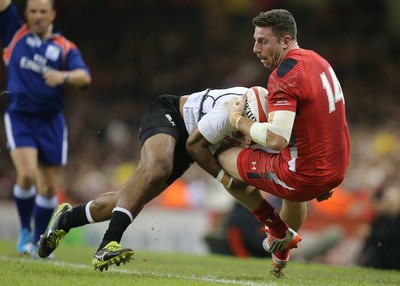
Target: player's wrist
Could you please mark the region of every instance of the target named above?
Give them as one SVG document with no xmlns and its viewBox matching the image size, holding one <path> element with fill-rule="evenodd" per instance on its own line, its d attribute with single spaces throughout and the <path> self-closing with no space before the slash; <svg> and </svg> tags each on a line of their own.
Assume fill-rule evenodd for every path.
<svg viewBox="0 0 400 286">
<path fill-rule="evenodd" d="M 223 184 L 226 189 L 227 189 L 231 188 L 233 181 L 233 177 L 227 174 L 224 169 L 221 169 L 221 170 L 216 177 L 217 180 Z"/>
<path fill-rule="evenodd" d="M 234 178 L 231 176 L 227 175 L 227 176 L 229 180 L 227 184 L 225 185 L 224 183 L 224 185 L 226 189 L 230 189 L 232 185 L 233 181 Z"/>
<path fill-rule="evenodd" d="M 68 72 L 62 72 L 63 82 L 61 83 L 65 84 L 67 83 L 70 77 L 70 73 Z"/>
<path fill-rule="evenodd" d="M 237 129 L 238 129 L 238 127 L 240 119 L 244 116 L 239 112 L 236 111 L 231 114 L 230 121 L 231 125 Z"/>
</svg>

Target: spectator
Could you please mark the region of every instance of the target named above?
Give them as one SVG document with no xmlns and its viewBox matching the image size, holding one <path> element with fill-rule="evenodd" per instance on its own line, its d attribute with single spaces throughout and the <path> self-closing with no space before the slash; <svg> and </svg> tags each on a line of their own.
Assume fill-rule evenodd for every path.
<svg viewBox="0 0 400 286">
<path fill-rule="evenodd" d="M 400 188 L 397 184 L 393 184 L 383 190 L 377 200 L 376 209 L 377 213 L 371 224 L 370 231 L 367 237 L 359 258 L 359 264 L 363 266 L 381 269 L 393 269 L 400 270 L 400 247 L 399 243 L 400 239 Z"/>
</svg>

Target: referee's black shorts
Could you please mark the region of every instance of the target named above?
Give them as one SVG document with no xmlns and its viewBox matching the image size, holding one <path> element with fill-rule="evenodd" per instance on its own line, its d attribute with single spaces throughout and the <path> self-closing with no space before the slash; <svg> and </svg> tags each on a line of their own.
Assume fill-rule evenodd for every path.
<svg viewBox="0 0 400 286">
<path fill-rule="evenodd" d="M 161 95 L 153 101 L 142 120 L 140 128 L 140 138 L 142 145 L 149 138 L 157 134 L 167 134 L 175 138 L 176 142 L 174 157 L 174 165 L 173 170 L 170 176 L 166 181 L 168 185 L 172 184 L 177 178 L 181 177 L 184 172 L 188 169 L 193 162 L 192 158 L 189 155 L 186 150 L 186 143 L 188 135 L 183 119 L 179 111 L 179 96 L 169 95 Z"/>
</svg>

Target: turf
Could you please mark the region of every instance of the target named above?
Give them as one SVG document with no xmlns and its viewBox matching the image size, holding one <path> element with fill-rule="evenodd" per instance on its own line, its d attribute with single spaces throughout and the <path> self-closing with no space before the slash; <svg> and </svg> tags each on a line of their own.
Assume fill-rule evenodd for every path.
<svg viewBox="0 0 400 286">
<path fill-rule="evenodd" d="M 316 285 L 320 286 L 325 285 L 333 286 L 338 285 L 361 285 L 365 286 L 388 285 L 400 285 L 400 271 L 387 271 L 355 267 L 336 267 L 327 265 L 293 262 L 285 269 L 285 278 L 276 278 L 269 273 L 272 267 L 269 259 L 239 259 L 231 257 L 214 255 L 202 256 L 178 253 L 160 253 L 136 251 L 134 258 L 130 263 L 117 267 L 112 265 L 107 272 L 94 271 L 90 264 L 94 251 L 91 247 L 62 245 L 55 252 L 56 259 L 40 259 L 36 260 L 16 255 L 14 242 L 6 241 L 0 241 L 0 285 L 23 285 L 36 286 L 49 285 L 53 286 L 62 285 L 74 286 L 79 285 L 86 285 L 90 286 L 99 285 L 161 285 L 165 286 L 196 285 L 285 285 Z"/>
</svg>

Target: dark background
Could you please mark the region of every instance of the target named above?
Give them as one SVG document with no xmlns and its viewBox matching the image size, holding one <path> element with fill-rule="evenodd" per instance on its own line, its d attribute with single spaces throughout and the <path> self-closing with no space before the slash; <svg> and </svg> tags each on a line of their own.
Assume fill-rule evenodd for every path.
<svg viewBox="0 0 400 286">
<path fill-rule="evenodd" d="M 100 170 L 104 173 L 113 166 L 137 160 L 140 146 L 138 135 L 140 121 L 151 101 L 159 95 L 167 93 L 181 95 L 211 87 L 266 85 L 268 72 L 252 52 L 254 28 L 251 21 L 259 12 L 274 8 L 287 8 L 297 20 L 298 32 L 298 41 L 301 47 L 314 50 L 319 53 L 331 63 L 342 85 L 346 101 L 348 119 L 352 134 L 366 133 L 386 127 L 396 133 L 400 117 L 400 73 L 398 68 L 400 44 L 400 0 L 334 0 L 321 1 L 214 0 L 118 0 L 106 1 L 58 0 L 56 6 L 58 12 L 55 24 L 66 37 L 77 44 L 92 73 L 93 83 L 85 94 L 73 92 L 66 97 L 66 115 L 69 127 L 69 162 L 64 174 L 63 188 L 74 194 L 74 182 L 90 170 Z M 0 197 L 10 198 L 14 172 L 6 146 L 3 126 L 0 131 Z M 4 65 L 0 67 L 0 89 L 5 90 Z M 6 104 L 5 97 L 0 96 L 0 112 L 4 114 Z M 15 1 L 23 12 L 25 1 Z"/>
</svg>

